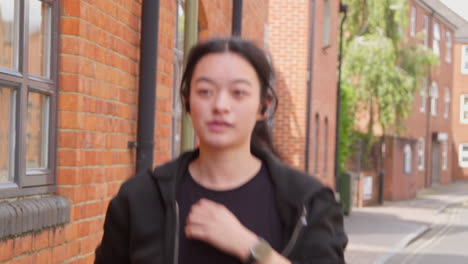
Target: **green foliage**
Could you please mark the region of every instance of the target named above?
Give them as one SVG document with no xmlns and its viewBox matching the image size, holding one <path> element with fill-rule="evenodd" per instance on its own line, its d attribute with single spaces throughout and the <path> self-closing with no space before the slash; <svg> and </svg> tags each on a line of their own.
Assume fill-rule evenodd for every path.
<svg viewBox="0 0 468 264">
<path fill-rule="evenodd" d="M 418 81 L 427 74 L 429 69 L 438 62 L 438 58 L 429 50 L 421 45 L 418 38 L 410 44 L 406 38 L 408 0 L 344 0 L 343 3 L 348 4 L 349 18 L 345 24 L 345 32 L 343 62 L 343 83 L 354 90 L 356 112 L 367 112 L 370 119 L 364 139 L 367 146 L 371 146 L 374 135 L 373 127 L 376 123 L 382 127 L 384 134 L 389 128 L 393 132 L 400 133 L 404 127 L 404 122 L 412 107 L 414 95 L 419 86 Z"/>
<path fill-rule="evenodd" d="M 354 90 L 350 87 L 342 83 L 341 92 L 340 124 L 339 158 L 338 158 L 340 174 L 344 171 L 346 160 L 351 156 L 352 152 L 352 145 L 354 141 L 354 123 L 355 117 L 353 113 L 355 113 L 355 97 Z"/>
</svg>

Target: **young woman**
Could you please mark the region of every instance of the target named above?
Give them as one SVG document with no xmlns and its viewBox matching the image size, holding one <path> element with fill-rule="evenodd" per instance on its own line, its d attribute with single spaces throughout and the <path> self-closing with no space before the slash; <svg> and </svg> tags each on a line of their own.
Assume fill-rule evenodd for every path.
<svg viewBox="0 0 468 264">
<path fill-rule="evenodd" d="M 179 158 L 156 168 L 154 172 L 135 176 L 123 184 L 119 192 L 109 205 L 104 226 L 104 233 L 101 245 L 97 248 L 95 263 L 117 263 L 206 264 L 255 263 L 259 264 L 300 263 L 344 263 L 344 249 L 347 243 L 340 206 L 335 202 L 333 192 L 311 176 L 288 167 L 280 161 L 274 153 L 266 124 L 268 113 L 274 112 L 276 97 L 273 85 L 274 71 L 265 54 L 251 42 L 236 38 L 217 38 L 198 44 L 190 52 L 181 87 L 181 94 L 186 110 L 191 116 L 194 128 L 199 140 L 198 150 L 182 154 Z"/>
</svg>

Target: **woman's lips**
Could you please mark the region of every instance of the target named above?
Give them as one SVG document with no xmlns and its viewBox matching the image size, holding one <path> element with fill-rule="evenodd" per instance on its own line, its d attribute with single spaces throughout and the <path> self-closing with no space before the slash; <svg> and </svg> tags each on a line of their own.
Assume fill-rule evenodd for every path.
<svg viewBox="0 0 468 264">
<path fill-rule="evenodd" d="M 213 132 L 222 132 L 227 129 L 232 127 L 232 124 L 229 123 L 224 121 L 212 121 L 207 123 L 209 130 Z"/>
</svg>

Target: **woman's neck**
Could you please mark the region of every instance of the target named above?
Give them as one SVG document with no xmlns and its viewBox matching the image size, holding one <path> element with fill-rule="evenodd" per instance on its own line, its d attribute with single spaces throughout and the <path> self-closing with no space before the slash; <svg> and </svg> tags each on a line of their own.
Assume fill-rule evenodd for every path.
<svg viewBox="0 0 468 264">
<path fill-rule="evenodd" d="M 206 188 L 216 190 L 229 190 L 241 186 L 255 176 L 260 169 L 261 165 L 261 161 L 250 152 L 250 146 L 221 150 L 200 146 L 200 153 L 198 158 L 189 165 L 189 170 L 194 180 Z"/>
</svg>

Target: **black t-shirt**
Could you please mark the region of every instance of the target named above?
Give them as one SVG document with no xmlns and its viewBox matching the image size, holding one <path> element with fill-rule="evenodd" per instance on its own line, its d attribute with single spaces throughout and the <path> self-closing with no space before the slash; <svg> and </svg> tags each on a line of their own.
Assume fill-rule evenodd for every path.
<svg viewBox="0 0 468 264">
<path fill-rule="evenodd" d="M 241 264 L 240 260 L 224 253 L 204 242 L 191 239 L 187 239 L 184 232 L 186 220 L 191 207 L 202 198 L 205 198 L 222 204 L 232 212 L 242 224 L 262 238 L 269 242 L 276 251 L 280 251 L 282 246 L 282 238 L 283 230 L 277 209 L 271 180 L 268 174 L 268 171 L 263 164 L 261 169 L 250 181 L 239 187 L 231 190 L 221 191 L 216 191 L 205 188 L 197 183 L 193 179 L 188 171 L 177 194 L 177 199 L 179 206 L 179 219 L 180 223 L 179 244 L 179 264 Z"/>
</svg>

